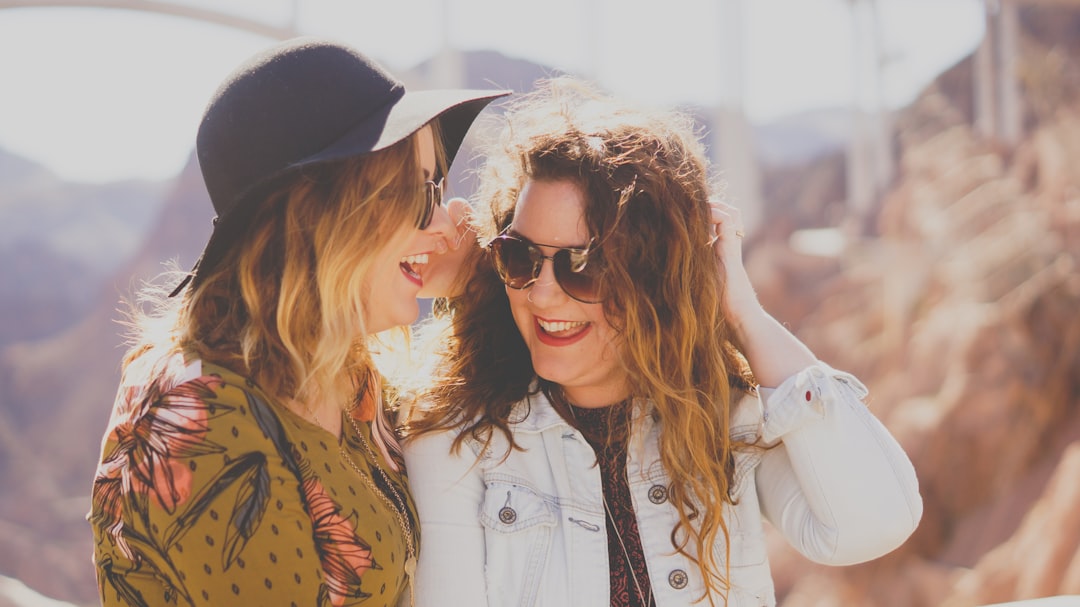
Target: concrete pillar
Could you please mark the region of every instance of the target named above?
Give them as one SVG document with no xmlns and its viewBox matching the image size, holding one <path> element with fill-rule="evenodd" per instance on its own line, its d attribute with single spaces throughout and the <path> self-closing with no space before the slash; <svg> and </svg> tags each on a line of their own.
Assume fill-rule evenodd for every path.
<svg viewBox="0 0 1080 607">
<path fill-rule="evenodd" d="M 1023 106 L 1017 71 L 1017 62 L 1019 39 L 1019 2 L 1015 0 L 985 0 L 986 24 L 984 37 L 975 54 L 974 77 L 974 125 L 977 133 L 986 138 L 1010 145 L 1017 145 L 1023 133 Z"/>
<path fill-rule="evenodd" d="M 1020 89 L 1017 58 L 1019 50 L 1019 2 L 1012 0 L 1003 0 L 999 12 L 999 34 L 1000 46 L 998 72 L 999 76 L 998 89 L 1000 116 L 1000 134 L 1002 141 L 1010 145 L 1018 144 L 1022 135 L 1023 127 L 1023 109 Z"/>
<path fill-rule="evenodd" d="M 452 46 L 450 39 L 450 28 L 451 0 L 442 0 L 439 4 L 441 14 L 438 21 L 441 25 L 441 43 L 439 52 L 433 59 L 427 88 L 467 88 L 464 60 L 460 51 Z"/>
<path fill-rule="evenodd" d="M 984 36 L 975 53 L 973 69 L 974 123 L 976 132 L 987 138 L 995 138 L 997 134 L 995 87 L 995 48 L 996 28 L 994 15 L 997 11 L 997 0 L 987 0 L 984 4 L 985 18 Z"/>
<path fill-rule="evenodd" d="M 880 25 L 874 0 L 851 0 L 854 52 L 854 93 L 851 137 L 849 141 L 847 160 L 848 210 L 858 219 L 864 218 L 870 211 L 873 205 L 892 183 L 895 169 L 895 160 L 892 145 L 892 120 L 884 92 L 884 81 L 882 74 L 885 64 Z"/>
<path fill-rule="evenodd" d="M 743 30 L 742 0 L 718 0 L 719 26 L 715 34 L 723 45 L 719 65 L 720 98 L 713 117 L 713 126 L 709 141 L 713 163 L 726 185 L 725 198 L 740 210 L 747 233 L 751 233 L 761 225 L 764 213 L 761 195 L 761 178 L 752 128 L 747 119 L 744 109 Z"/>
</svg>

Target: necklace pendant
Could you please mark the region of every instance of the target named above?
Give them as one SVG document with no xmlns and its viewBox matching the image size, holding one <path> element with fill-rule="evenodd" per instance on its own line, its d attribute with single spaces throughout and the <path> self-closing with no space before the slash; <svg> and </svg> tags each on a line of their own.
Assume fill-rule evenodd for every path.
<svg viewBox="0 0 1080 607">
<path fill-rule="evenodd" d="M 404 564 L 405 573 L 407 577 L 406 582 L 408 589 L 410 600 L 410 607 L 415 607 L 415 573 L 417 564 L 417 560 L 415 556 L 408 556 Z"/>
</svg>

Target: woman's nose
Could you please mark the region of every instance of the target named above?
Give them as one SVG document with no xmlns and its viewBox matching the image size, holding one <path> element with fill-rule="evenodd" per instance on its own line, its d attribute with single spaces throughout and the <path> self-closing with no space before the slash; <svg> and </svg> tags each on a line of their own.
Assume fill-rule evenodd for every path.
<svg viewBox="0 0 1080 607">
<path fill-rule="evenodd" d="M 565 295 L 557 281 L 554 270 L 554 264 L 552 259 L 547 257 L 543 259 L 539 274 L 530 287 L 530 301 L 539 306 L 549 305 L 560 302 Z"/>
</svg>

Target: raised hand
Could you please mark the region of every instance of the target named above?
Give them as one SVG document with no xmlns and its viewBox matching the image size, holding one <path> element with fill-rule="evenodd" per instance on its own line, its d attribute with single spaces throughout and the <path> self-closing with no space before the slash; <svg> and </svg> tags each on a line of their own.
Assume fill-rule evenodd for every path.
<svg viewBox="0 0 1080 607">
<path fill-rule="evenodd" d="M 445 209 L 455 227 L 455 232 L 446 235 L 437 248 L 437 254 L 431 256 L 424 275 L 424 286 L 419 293 L 420 297 L 452 297 L 459 294 L 464 284 L 463 272 L 466 260 L 478 249 L 475 233 L 471 230 L 469 220 L 472 210 L 468 202 L 464 198 L 456 197 L 448 200 L 445 204 Z"/>
</svg>

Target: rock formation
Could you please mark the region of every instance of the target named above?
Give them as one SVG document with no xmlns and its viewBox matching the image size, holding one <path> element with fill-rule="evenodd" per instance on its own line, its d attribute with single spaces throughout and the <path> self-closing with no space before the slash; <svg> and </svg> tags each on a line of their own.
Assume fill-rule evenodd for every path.
<svg viewBox="0 0 1080 607">
<path fill-rule="evenodd" d="M 829 260 L 798 255 L 780 238 L 760 243 L 750 258 L 766 307 L 782 310 L 791 326 L 826 360 L 857 372 L 871 388 L 870 407 L 898 437 L 916 463 L 925 502 L 924 520 L 908 544 L 877 562 L 839 570 L 810 565 L 777 540 L 772 551 L 782 607 L 857 605 L 868 607 L 970 607 L 1006 601 L 1080 593 L 1080 327 L 1080 158 L 1080 97 L 1076 96 L 1077 66 L 1061 63 L 1058 54 L 1079 32 L 1075 10 L 1060 9 L 1055 17 L 1025 12 L 1027 34 L 1048 22 L 1072 24 L 1068 40 L 1025 37 L 1024 69 L 1028 79 L 1047 87 L 1028 111 L 1028 136 L 1013 150 L 980 140 L 972 131 L 961 96 L 950 96 L 948 86 L 971 81 L 968 64 L 961 64 L 928 90 L 899 120 L 899 179 L 881 204 L 871 235 L 848 232 L 843 255 Z"/>
</svg>

